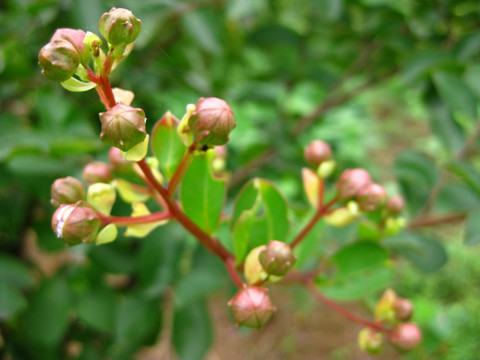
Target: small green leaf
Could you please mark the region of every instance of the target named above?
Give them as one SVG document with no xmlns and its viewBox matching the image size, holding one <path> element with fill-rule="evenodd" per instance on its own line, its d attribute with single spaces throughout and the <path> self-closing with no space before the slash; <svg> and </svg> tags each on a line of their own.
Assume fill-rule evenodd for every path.
<svg viewBox="0 0 480 360">
<path fill-rule="evenodd" d="M 113 328 L 117 303 L 116 299 L 116 295 L 114 291 L 106 287 L 99 288 L 95 288 L 94 290 L 86 292 L 76 301 L 76 310 L 80 320 L 97 329 L 103 331 L 109 331 Z"/>
<path fill-rule="evenodd" d="M 27 266 L 23 263 L 13 257 L 5 254 L 0 256 L 0 283 L 4 283 L 10 285 L 19 289 L 25 289 L 33 285 L 34 279 Z"/>
<path fill-rule="evenodd" d="M 199 269 L 196 269 L 180 279 L 176 286 L 175 297 L 175 303 L 177 308 L 179 309 L 206 297 L 210 293 L 221 288 L 225 285 L 223 278 L 209 270 Z"/>
<path fill-rule="evenodd" d="M 480 209 L 470 212 L 467 217 L 464 237 L 464 241 L 466 245 L 475 245 L 480 243 Z"/>
<path fill-rule="evenodd" d="M 210 167 L 210 163 L 215 151 L 209 150 L 205 153 L 194 158 L 181 183 L 180 198 L 186 215 L 197 225 L 211 235 L 218 226 L 226 195 L 226 186 L 224 181 L 217 179 L 213 176 Z"/>
<path fill-rule="evenodd" d="M 177 130 L 178 120 L 168 111 L 155 125 L 152 131 L 152 138 L 151 145 L 154 156 L 158 159 L 160 168 L 168 179 L 170 179 L 178 165 L 185 151 L 185 146 L 177 134 Z"/>
<path fill-rule="evenodd" d="M 201 300 L 184 307 L 175 309 L 173 324 L 173 335 L 172 340 L 176 350 L 181 359 L 186 360 L 199 360 L 203 359 L 213 340 L 212 328 L 208 312 L 205 301 Z"/>
<path fill-rule="evenodd" d="M 467 163 L 459 161 L 453 161 L 447 164 L 447 169 L 459 176 L 463 180 L 464 180 L 466 184 L 480 196 L 480 172 L 476 170 L 473 166 Z"/>
<path fill-rule="evenodd" d="M 96 87 L 98 85 L 92 82 L 83 82 L 73 77 L 72 77 L 60 84 L 67 90 L 73 92 L 84 92 L 92 89 Z"/>
<path fill-rule="evenodd" d="M 28 306 L 27 301 L 21 292 L 16 288 L 10 284 L 0 282 L 0 321 L 8 320 L 16 315 L 22 311 Z"/>
<path fill-rule="evenodd" d="M 95 240 L 96 245 L 100 245 L 108 243 L 115 241 L 118 235 L 118 230 L 116 225 L 114 224 L 109 224 L 99 231 Z"/>
</svg>

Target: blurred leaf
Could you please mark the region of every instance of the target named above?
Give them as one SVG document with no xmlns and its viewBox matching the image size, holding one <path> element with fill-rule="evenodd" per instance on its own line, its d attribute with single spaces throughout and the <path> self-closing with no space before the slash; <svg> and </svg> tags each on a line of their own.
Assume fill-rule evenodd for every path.
<svg viewBox="0 0 480 360">
<path fill-rule="evenodd" d="M 0 321 L 8 320 L 21 312 L 27 308 L 28 304 L 26 299 L 20 291 L 12 285 L 4 282 L 0 282 Z"/>
<path fill-rule="evenodd" d="M 26 334 L 32 343 L 52 348 L 58 347 L 69 325 L 70 293 L 65 279 L 60 277 L 56 277 L 43 282 L 40 287 L 30 299 L 29 303 L 29 307 L 24 317 L 24 323 Z"/>
<path fill-rule="evenodd" d="M 436 88 L 444 102 L 445 102 L 452 112 L 459 112 L 469 117 L 470 120 L 474 121 L 477 117 L 477 105 L 476 100 L 468 86 L 459 78 L 448 73 L 440 72 L 436 72 L 433 76 L 433 81 L 436 87 Z"/>
<path fill-rule="evenodd" d="M 462 130 L 460 126 L 456 123 L 451 114 L 446 107 L 442 104 L 437 104 L 431 105 L 432 116 L 431 121 L 432 127 L 435 133 L 450 151 L 452 153 L 457 153 L 462 147 L 464 142 L 464 138 Z"/>
<path fill-rule="evenodd" d="M 462 212 L 471 210 L 480 207 L 480 196 L 470 187 L 463 183 L 449 184 L 442 186 L 434 206 L 435 212 L 442 213 Z"/>
<path fill-rule="evenodd" d="M 208 270 L 198 269 L 194 269 L 190 273 L 180 279 L 176 285 L 175 298 L 175 304 L 177 309 L 180 309 L 204 298 L 212 292 L 221 288 L 225 285 L 223 278 L 219 277 L 219 274 Z"/>
<path fill-rule="evenodd" d="M 92 262 L 100 266 L 104 271 L 114 273 L 132 273 L 134 269 L 134 260 L 131 253 L 131 250 L 125 247 L 124 248 L 118 240 L 107 246 L 92 246 L 88 248 L 88 255 Z"/>
<path fill-rule="evenodd" d="M 412 57 L 407 63 L 403 71 L 402 77 L 404 82 L 410 82 L 431 72 L 432 70 L 442 66 L 442 65 L 447 64 L 453 61 L 453 57 L 448 53 L 441 52 L 436 50 L 431 51 L 415 52 L 412 53 Z"/>
<path fill-rule="evenodd" d="M 199 360 L 203 359 L 213 340 L 212 328 L 209 316 L 205 302 L 202 300 L 190 304 L 189 306 L 175 309 L 173 324 L 173 336 L 172 341 L 178 354 L 182 360 Z"/>
<path fill-rule="evenodd" d="M 380 288 L 386 285 L 393 275 L 394 271 L 391 265 L 388 265 L 388 255 L 387 251 L 376 243 L 368 242 L 358 242 L 340 249 L 331 259 L 336 266 L 336 271 L 332 279 L 321 285 L 322 292 L 327 296 L 338 299 L 345 300 L 359 298 Z"/>
<path fill-rule="evenodd" d="M 151 144 L 154 155 L 158 160 L 160 168 L 167 178 L 170 179 L 179 163 L 186 149 L 183 143 L 177 133 L 176 125 L 178 122 L 169 111 L 155 125 L 152 131 L 152 139 Z"/>
<path fill-rule="evenodd" d="M 464 241 L 465 245 L 475 245 L 480 243 L 480 209 L 476 209 L 478 210 L 473 211 L 468 214 L 465 226 Z"/>
<path fill-rule="evenodd" d="M 432 237 L 421 233 L 403 232 L 392 237 L 386 238 L 382 241 L 384 245 L 406 257 L 414 265 L 419 269 L 427 273 L 435 271 L 441 268 L 447 262 L 447 254 L 442 244 Z"/>
<path fill-rule="evenodd" d="M 11 286 L 15 287 L 19 289 L 25 289 L 30 287 L 34 284 L 34 279 L 28 268 L 26 264 L 21 262 L 17 259 L 7 254 L 2 254 L 4 255 L 0 255 L 0 283 L 7 284 Z"/>
<path fill-rule="evenodd" d="M 218 34 L 214 26 L 214 18 L 208 17 L 206 13 L 197 11 L 198 12 L 190 12 L 183 16 L 182 15 L 183 24 L 188 33 L 195 39 L 202 48 L 212 54 L 219 55 L 221 52 L 222 48 L 219 42 Z"/>
<path fill-rule="evenodd" d="M 106 287 L 97 287 L 81 295 L 75 306 L 79 319 L 98 330 L 105 331 L 110 331 L 114 327 L 117 299 L 114 291 Z"/>
<path fill-rule="evenodd" d="M 226 186 L 224 181 L 215 178 L 212 174 L 210 166 L 214 151 L 210 150 L 206 153 L 194 158 L 181 183 L 180 196 L 184 211 L 189 218 L 197 225 L 211 235 L 218 226 L 226 195 Z"/>
<path fill-rule="evenodd" d="M 459 161 L 452 161 L 446 165 L 447 169 L 460 177 L 472 190 L 476 192 L 479 197 L 480 195 L 480 172 L 476 170 L 473 166 L 465 162 Z"/>
<path fill-rule="evenodd" d="M 307 168 L 302 168 L 302 172 L 303 186 L 305 194 L 309 203 L 312 207 L 317 208 L 319 187 L 319 178 L 315 172 L 311 169 Z"/>
<path fill-rule="evenodd" d="M 464 80 L 466 83 L 474 93 L 477 98 L 480 98 L 480 65 L 476 64 L 471 64 L 473 65 L 468 66 L 464 74 Z M 479 37 L 480 39 L 480 35 L 479 33 Z"/>
<path fill-rule="evenodd" d="M 82 92 L 90 90 L 96 87 L 98 85 L 92 82 L 83 82 L 73 77 L 72 77 L 67 80 L 61 83 L 62 87 L 63 87 L 67 90 L 73 92 Z"/>
</svg>

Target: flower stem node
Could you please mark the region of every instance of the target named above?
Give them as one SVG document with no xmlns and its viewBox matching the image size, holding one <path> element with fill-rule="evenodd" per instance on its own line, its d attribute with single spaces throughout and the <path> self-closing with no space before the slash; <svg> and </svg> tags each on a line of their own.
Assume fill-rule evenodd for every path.
<svg viewBox="0 0 480 360">
<path fill-rule="evenodd" d="M 323 141 L 319 140 L 313 140 L 309 145 L 304 148 L 304 157 L 307 163 L 316 167 L 317 167 L 322 163 L 331 159 L 332 152 L 331 148 L 329 144 Z"/>
<path fill-rule="evenodd" d="M 188 127 L 193 135 L 196 142 L 202 145 L 223 145 L 227 143 L 231 131 L 235 128 L 236 124 L 235 118 L 233 112 L 230 107 L 225 101 L 218 98 L 211 97 L 209 98 L 200 98 L 197 102 L 194 111 L 188 120 Z"/>
<path fill-rule="evenodd" d="M 108 13 L 104 13 L 100 19 L 99 24 L 99 29 L 102 35 L 108 42 L 110 44 L 114 46 L 119 45 L 129 44 L 135 41 L 140 34 L 141 30 L 141 21 L 129 10 L 121 8 L 112 8 Z"/>
<path fill-rule="evenodd" d="M 82 176 L 87 184 L 91 185 L 92 184 L 100 182 L 101 183 L 109 183 L 112 179 L 113 176 L 112 171 L 112 166 L 104 162 L 98 161 L 93 161 L 85 166 L 82 173 Z"/>
<path fill-rule="evenodd" d="M 422 339 L 422 334 L 420 330 L 416 324 L 412 323 L 400 323 L 393 327 L 389 334 L 389 340 L 391 344 L 401 351 L 409 351 L 413 349 L 418 346 Z"/>
<path fill-rule="evenodd" d="M 343 172 L 338 181 L 337 186 L 337 195 L 338 199 L 342 201 L 350 199 L 356 196 L 358 191 L 363 187 L 368 184 L 372 182 L 369 173 L 363 169 L 358 168 L 354 169 L 348 169 Z"/>
<path fill-rule="evenodd" d="M 358 337 L 358 344 L 361 349 L 366 352 L 371 354 L 375 354 L 379 353 L 382 347 L 383 337 L 382 333 L 376 331 L 370 328 L 364 328 L 359 332 Z"/>
<path fill-rule="evenodd" d="M 94 239 L 101 224 L 101 219 L 94 209 L 87 203 L 83 201 L 79 201 L 75 204 L 64 204 L 57 209 L 52 218 L 52 227 L 58 238 L 62 238 L 67 245 L 76 245 L 82 243 L 88 243 Z"/>
<path fill-rule="evenodd" d="M 52 37 L 49 43 L 42 48 L 39 53 L 39 64 L 42 69 L 42 74 L 54 82 L 62 82 L 67 80 L 74 75 L 79 65 L 88 61 L 89 52 L 83 41 L 85 36 L 85 32 L 81 30 L 63 28 L 57 30 Z"/>
<path fill-rule="evenodd" d="M 127 151 L 144 140 L 146 136 L 145 120 L 146 121 L 144 110 L 136 108 L 120 103 L 118 103 L 107 111 L 99 114 L 102 125 L 101 140 L 105 143 L 118 148 L 123 151 Z"/>
<path fill-rule="evenodd" d="M 373 211 L 384 205 L 387 198 L 387 193 L 385 189 L 381 185 L 372 183 L 366 185 L 359 189 L 356 195 L 356 199 L 360 209 L 363 211 Z"/>
<path fill-rule="evenodd" d="M 276 309 L 272 303 L 267 288 L 256 287 L 252 286 L 246 286 L 241 289 L 229 300 L 228 304 L 232 309 L 233 314 L 238 326 L 244 326 L 254 328 L 260 328 L 265 324 Z"/>
<path fill-rule="evenodd" d="M 259 253 L 259 260 L 262 266 L 267 273 L 271 275 L 279 276 L 283 276 L 295 265 L 296 259 L 289 245 L 283 242 L 275 240 L 271 240 L 267 245 L 264 250 Z"/>
<path fill-rule="evenodd" d="M 73 177 L 68 176 L 64 178 L 60 178 L 54 181 L 51 188 L 51 204 L 57 208 L 63 204 L 73 204 L 85 198 L 85 189 L 81 181 Z"/>
</svg>

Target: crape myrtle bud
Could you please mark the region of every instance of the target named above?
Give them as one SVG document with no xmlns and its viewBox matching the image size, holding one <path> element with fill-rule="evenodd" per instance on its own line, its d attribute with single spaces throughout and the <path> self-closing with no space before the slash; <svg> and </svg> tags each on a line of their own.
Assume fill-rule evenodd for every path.
<svg viewBox="0 0 480 360">
<path fill-rule="evenodd" d="M 363 169 L 357 168 L 355 169 L 348 169 L 343 172 L 339 179 L 337 183 L 337 195 L 340 200 L 346 200 L 351 198 L 355 196 L 360 189 L 371 182 L 371 178 L 368 172 Z"/>
<path fill-rule="evenodd" d="M 118 103 L 107 111 L 99 114 L 102 125 L 101 140 L 105 143 L 118 148 L 123 151 L 127 151 L 144 140 L 146 136 L 145 120 L 145 114 L 143 110 L 139 108 L 135 108 L 121 103 Z"/>
<path fill-rule="evenodd" d="M 283 242 L 275 240 L 271 240 L 267 245 L 266 248 L 259 253 L 259 259 L 262 266 L 267 273 L 272 275 L 281 276 L 285 275 L 294 265 L 296 261 L 295 257 L 289 245 Z"/>
<path fill-rule="evenodd" d="M 236 125 L 235 117 L 230 107 L 225 101 L 218 98 L 211 97 L 209 98 L 201 98 L 197 101 L 195 110 L 192 114 L 188 121 L 188 125 L 197 143 L 204 145 L 224 145 L 229 140 L 229 134 Z"/>
<path fill-rule="evenodd" d="M 380 206 L 384 204 L 387 197 L 387 193 L 385 189 L 381 186 L 375 183 L 371 183 L 364 186 L 358 190 L 356 197 L 357 202 L 359 206 L 362 211 L 374 211 Z"/>
<path fill-rule="evenodd" d="M 412 317 L 413 311 L 413 305 L 410 300 L 403 298 L 397 298 L 394 303 L 393 305 L 393 309 L 395 313 L 396 318 L 403 321 L 408 321 Z"/>
<path fill-rule="evenodd" d="M 358 337 L 358 343 L 360 348 L 364 351 L 369 353 L 374 354 L 378 353 L 381 349 L 383 341 L 383 336 L 381 333 L 374 330 L 370 328 L 364 328 L 359 332 Z"/>
<path fill-rule="evenodd" d="M 57 42 L 66 41 L 72 44 L 78 54 L 80 58 L 80 63 L 85 63 L 88 59 L 90 54 L 87 46 L 84 41 L 86 34 L 83 30 L 79 30 L 67 28 L 62 28 L 56 30 L 50 41 L 51 42 Z"/>
<path fill-rule="evenodd" d="M 233 314 L 238 326 L 243 326 L 255 328 L 260 328 L 265 324 L 276 309 L 273 305 L 268 294 L 268 288 L 253 287 L 245 287 L 241 289 L 229 300 L 228 304 L 232 309 Z"/>
<path fill-rule="evenodd" d="M 398 349 L 402 351 L 408 351 L 413 349 L 420 343 L 422 339 L 422 335 L 420 330 L 416 324 L 412 323 L 399 323 L 393 327 L 389 333 L 389 339 L 390 343 Z"/>
<path fill-rule="evenodd" d="M 109 183 L 112 178 L 112 166 L 106 163 L 99 161 L 95 161 L 86 165 L 83 170 L 82 175 L 87 184 L 91 185 L 92 184 L 100 182 L 103 183 Z"/>
<path fill-rule="evenodd" d="M 101 224 L 101 220 L 93 208 L 87 203 L 83 201 L 79 201 L 75 204 L 69 204 L 63 205 L 56 210 L 52 218 L 52 227 L 58 238 L 62 238 L 67 245 L 75 245 L 83 242 L 86 243 L 91 241 L 94 239 Z"/>
<path fill-rule="evenodd" d="M 374 309 L 374 313 L 376 321 L 384 321 L 390 323 L 396 323 L 396 318 L 394 310 L 394 304 L 398 298 L 396 293 L 391 289 L 387 289 L 382 296 L 377 302 Z"/>
<path fill-rule="evenodd" d="M 73 204 L 80 200 L 83 200 L 85 197 L 85 189 L 81 181 L 73 177 L 69 176 L 65 178 L 60 178 L 54 181 L 51 188 L 51 202 L 53 206 L 58 207 L 63 204 Z"/>
<path fill-rule="evenodd" d="M 403 196 L 397 194 L 387 199 L 386 207 L 388 211 L 394 214 L 397 214 L 401 212 L 405 207 L 405 201 L 403 197 Z"/>
<path fill-rule="evenodd" d="M 330 145 L 323 141 L 319 140 L 313 140 L 309 145 L 305 147 L 304 152 L 304 157 L 307 163 L 314 166 L 319 166 L 323 162 L 330 160 L 332 152 Z"/>
<path fill-rule="evenodd" d="M 135 17 L 131 11 L 121 8 L 112 8 L 108 13 L 104 13 L 100 19 L 99 24 L 99 28 L 102 35 L 111 45 L 129 44 L 135 41 L 140 34 L 141 30 L 141 21 Z"/>
</svg>

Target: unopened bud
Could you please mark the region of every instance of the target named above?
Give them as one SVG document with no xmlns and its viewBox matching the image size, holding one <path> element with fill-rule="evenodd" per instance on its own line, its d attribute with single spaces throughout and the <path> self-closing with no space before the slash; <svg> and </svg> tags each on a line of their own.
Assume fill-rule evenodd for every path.
<svg viewBox="0 0 480 360">
<path fill-rule="evenodd" d="M 362 211 L 373 211 L 380 207 L 380 206 L 384 204 L 387 197 L 387 193 L 385 189 L 381 186 L 375 183 L 371 183 L 364 186 L 358 190 L 356 197 L 357 202 L 359 206 Z"/>
<path fill-rule="evenodd" d="M 377 302 L 374 309 L 374 315 L 376 321 L 384 321 L 390 323 L 396 322 L 396 318 L 394 310 L 394 305 L 398 297 L 395 292 L 391 289 L 387 289 L 382 296 Z"/>
<path fill-rule="evenodd" d="M 127 151 L 144 140 L 146 136 L 145 121 L 145 114 L 143 110 L 139 108 L 135 108 L 121 103 L 120 102 L 106 112 L 100 113 L 100 118 L 102 125 L 101 140 L 105 143 L 118 148 L 124 151 Z"/>
<path fill-rule="evenodd" d="M 283 276 L 295 265 L 296 259 L 289 245 L 283 242 L 275 240 L 271 240 L 267 245 L 265 249 L 259 253 L 259 258 L 260 262 L 267 273 L 273 275 L 279 276 Z"/>
<path fill-rule="evenodd" d="M 389 333 L 389 339 L 390 343 L 398 349 L 402 351 L 409 351 L 415 348 L 420 343 L 422 339 L 422 335 L 420 330 L 416 324 L 412 323 L 398 323 Z"/>
<path fill-rule="evenodd" d="M 54 181 L 51 188 L 51 202 L 53 206 L 58 207 L 63 204 L 73 204 L 80 200 L 83 200 L 85 197 L 85 189 L 82 183 L 78 179 L 69 176 L 65 178 L 61 178 Z"/>
<path fill-rule="evenodd" d="M 235 117 L 229 105 L 223 100 L 213 97 L 208 98 L 200 98 L 197 102 L 195 110 L 192 114 L 188 121 L 189 128 L 195 139 L 199 144 L 206 145 L 223 145 L 228 141 L 230 133 L 236 125 Z"/>
<path fill-rule="evenodd" d="M 410 300 L 403 298 L 397 298 L 395 302 L 394 301 L 393 309 L 395 313 L 396 318 L 403 321 L 408 321 L 412 317 L 413 311 L 413 305 Z"/>
<path fill-rule="evenodd" d="M 87 203 L 83 201 L 80 201 L 75 204 L 66 204 L 57 209 L 52 218 L 52 227 L 58 238 L 62 238 L 67 245 L 75 245 L 83 242 L 86 243 L 91 241 L 94 239 L 101 224 L 101 220 L 93 208 Z"/>
<path fill-rule="evenodd" d="M 317 167 L 323 162 L 330 160 L 332 153 L 331 148 L 329 144 L 323 141 L 319 140 L 313 140 L 309 145 L 305 147 L 304 152 L 304 157 L 307 163 Z"/>
<path fill-rule="evenodd" d="M 228 304 L 232 309 L 233 314 L 238 326 L 245 326 L 255 328 L 260 328 L 265 324 L 276 309 L 273 305 L 269 296 L 267 288 L 253 287 L 244 287 L 237 292 L 229 301 Z"/>
<path fill-rule="evenodd" d="M 141 30 L 141 21 L 133 15 L 131 11 L 121 8 L 112 8 L 108 13 L 104 13 L 100 19 L 99 24 L 99 28 L 102 35 L 110 44 L 115 45 L 128 44 L 134 42 L 140 34 Z"/>
<path fill-rule="evenodd" d="M 397 214 L 401 212 L 405 207 L 405 201 L 403 197 L 403 196 L 397 194 L 387 199 L 386 207 L 388 211 L 394 214 Z"/>
<path fill-rule="evenodd" d="M 348 169 L 343 172 L 338 181 L 337 186 L 337 195 L 339 200 L 346 200 L 351 198 L 355 196 L 360 189 L 371 182 L 371 178 L 368 172 L 363 169 L 358 168 L 356 169 Z"/>
<path fill-rule="evenodd" d="M 88 48 L 84 42 L 86 34 L 83 30 L 78 30 L 67 28 L 61 28 L 56 30 L 50 41 L 51 42 L 59 42 L 66 41 L 70 43 L 74 47 L 80 58 L 80 63 L 85 63 L 88 59 L 90 54 Z"/>
<path fill-rule="evenodd" d="M 100 182 L 103 183 L 109 183 L 112 179 L 112 166 L 106 163 L 99 161 L 95 161 L 86 165 L 83 170 L 82 175 L 87 184 L 91 185 L 92 184 Z"/>
<path fill-rule="evenodd" d="M 383 336 L 381 333 L 374 330 L 370 328 L 364 328 L 359 332 L 358 337 L 358 343 L 360 348 L 364 351 L 369 353 L 374 354 L 378 353 L 381 349 L 383 341 Z"/>
</svg>

